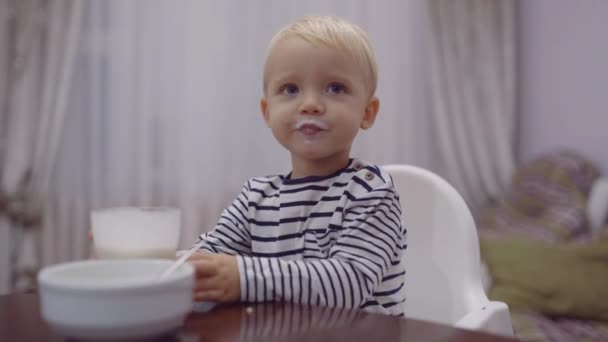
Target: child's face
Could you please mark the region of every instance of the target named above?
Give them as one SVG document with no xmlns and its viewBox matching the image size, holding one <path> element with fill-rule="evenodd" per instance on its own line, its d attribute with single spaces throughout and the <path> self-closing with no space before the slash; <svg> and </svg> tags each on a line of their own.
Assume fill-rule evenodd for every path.
<svg viewBox="0 0 608 342">
<path fill-rule="evenodd" d="M 264 119 L 278 141 L 292 153 L 292 159 L 299 162 L 331 160 L 348 160 L 352 143 L 359 129 L 366 129 L 372 126 L 379 106 L 378 99 L 369 95 L 369 89 L 361 66 L 348 54 L 333 48 L 316 46 L 296 37 L 290 37 L 277 42 L 268 57 L 266 73 L 266 85 L 261 103 Z"/>
</svg>

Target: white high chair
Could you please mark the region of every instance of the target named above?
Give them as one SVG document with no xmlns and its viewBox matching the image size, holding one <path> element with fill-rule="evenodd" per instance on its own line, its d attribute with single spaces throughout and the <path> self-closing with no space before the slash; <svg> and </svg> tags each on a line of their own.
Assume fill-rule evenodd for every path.
<svg viewBox="0 0 608 342">
<path fill-rule="evenodd" d="M 442 178 L 431 172 L 417 167 L 405 165 L 387 165 L 382 168 L 390 173 L 399 192 L 403 211 L 402 219 L 407 229 L 407 239 L 408 245 L 404 258 L 406 270 L 404 311 L 406 317 L 435 322 L 472 330 L 478 330 L 501 335 L 514 336 L 508 307 L 505 303 L 489 301 L 483 289 L 481 279 L 479 243 L 475 224 L 472 216 L 464 200 L 454 188 Z"/>
</svg>

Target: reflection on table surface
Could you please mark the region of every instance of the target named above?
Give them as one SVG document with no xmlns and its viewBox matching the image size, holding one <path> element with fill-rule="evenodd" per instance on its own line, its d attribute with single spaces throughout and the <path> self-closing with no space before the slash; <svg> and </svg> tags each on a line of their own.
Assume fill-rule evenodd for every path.
<svg viewBox="0 0 608 342">
<path fill-rule="evenodd" d="M 218 306 L 206 313 L 193 313 L 188 316 L 183 327 L 170 335 L 155 340 L 160 341 L 180 341 L 184 342 L 197 341 L 225 342 L 250 341 L 288 341 L 292 342 L 305 341 L 321 342 L 336 341 L 354 341 L 358 342 L 373 341 L 479 341 L 504 342 L 517 340 L 483 333 L 457 329 L 449 326 L 396 317 L 374 314 L 369 314 L 359 310 L 348 310 L 332 308 L 304 306 L 284 303 L 250 305 L 240 304 Z M 40 316 L 39 300 L 37 294 L 14 294 L 0 297 L 0 341 L 63 341 L 64 339 L 53 332 L 42 320 Z"/>
<path fill-rule="evenodd" d="M 276 303 L 251 305 L 240 304 L 218 307 L 206 314 L 193 314 L 189 316 L 179 336 L 181 341 L 312 341 L 316 342 L 333 341 L 513 341 L 516 340 L 477 332 L 467 331 L 433 323 L 376 314 L 369 314 L 359 310 L 353 310 Z"/>
</svg>

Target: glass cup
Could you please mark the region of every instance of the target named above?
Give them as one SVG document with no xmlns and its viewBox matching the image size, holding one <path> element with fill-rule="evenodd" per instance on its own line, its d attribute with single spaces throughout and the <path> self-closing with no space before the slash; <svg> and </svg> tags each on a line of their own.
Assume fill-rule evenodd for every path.
<svg viewBox="0 0 608 342">
<path fill-rule="evenodd" d="M 102 259 L 149 258 L 165 258 L 174 259 L 178 245 L 181 227 L 181 214 L 179 210 L 174 208 L 152 207 L 120 207 L 95 210 L 91 211 L 91 223 L 94 248 L 96 257 Z"/>
</svg>

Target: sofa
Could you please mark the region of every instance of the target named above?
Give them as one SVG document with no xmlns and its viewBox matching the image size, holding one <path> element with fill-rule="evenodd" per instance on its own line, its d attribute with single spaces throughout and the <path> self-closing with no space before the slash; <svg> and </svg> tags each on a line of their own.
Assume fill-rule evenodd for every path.
<svg viewBox="0 0 608 342">
<path fill-rule="evenodd" d="M 525 341 L 608 341 L 608 226 L 605 221 L 608 210 L 608 178 L 602 176 L 598 168 L 582 155 L 571 151 L 557 151 L 542 155 L 518 168 L 513 176 L 511 184 L 503 196 L 476 213 L 475 218 L 478 227 L 486 290 L 490 299 L 504 302 L 509 305 L 516 336 Z"/>
</svg>

